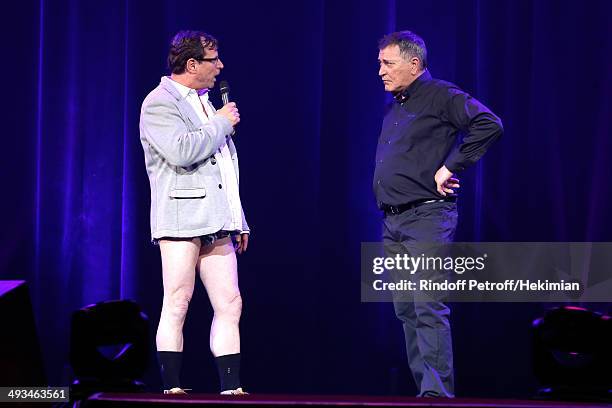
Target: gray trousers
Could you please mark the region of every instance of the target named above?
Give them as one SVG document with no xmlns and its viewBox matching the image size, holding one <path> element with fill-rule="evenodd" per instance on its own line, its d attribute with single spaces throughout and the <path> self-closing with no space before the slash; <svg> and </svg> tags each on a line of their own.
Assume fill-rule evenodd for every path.
<svg viewBox="0 0 612 408">
<path fill-rule="evenodd" d="M 403 325 L 408 361 L 420 396 L 431 396 L 454 397 L 454 384 L 453 361 L 451 331 L 449 322 L 450 308 L 438 299 L 430 301 L 415 300 L 412 295 L 404 293 L 400 296 L 394 296 L 394 307 L 396 315 Z M 383 223 L 383 240 L 386 257 L 394 257 L 398 254 L 407 254 L 414 257 L 431 255 L 431 243 L 450 243 L 453 239 L 457 224 L 457 210 L 456 203 L 448 202 L 436 202 L 422 205 L 399 214 L 385 216 Z M 429 277 L 440 278 L 439 272 L 435 277 L 430 271 L 416 271 L 412 278 L 420 279 Z M 394 272 L 390 276 L 395 281 L 406 278 L 405 272 L 401 274 Z"/>
</svg>

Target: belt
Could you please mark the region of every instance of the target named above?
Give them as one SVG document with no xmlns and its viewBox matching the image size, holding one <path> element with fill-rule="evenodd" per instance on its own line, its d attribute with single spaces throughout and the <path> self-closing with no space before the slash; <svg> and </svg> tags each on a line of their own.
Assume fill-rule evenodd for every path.
<svg viewBox="0 0 612 408">
<path fill-rule="evenodd" d="M 443 199 L 426 199 L 413 201 L 405 204 L 401 204 L 396 206 L 383 203 L 381 203 L 379 208 L 387 215 L 395 215 L 400 214 L 404 212 L 426 204 L 442 202 L 456 202 L 456 197 L 448 197 Z"/>
</svg>

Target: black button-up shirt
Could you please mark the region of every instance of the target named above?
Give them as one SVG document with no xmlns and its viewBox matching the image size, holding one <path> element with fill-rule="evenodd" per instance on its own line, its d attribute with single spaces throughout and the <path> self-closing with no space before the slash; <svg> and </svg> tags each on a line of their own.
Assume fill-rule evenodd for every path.
<svg viewBox="0 0 612 408">
<path fill-rule="evenodd" d="M 460 172 L 481 158 L 488 148 L 503 134 L 503 128 L 500 119 L 478 101 L 451 83 L 432 78 L 427 69 L 403 92 L 395 97 L 384 119 L 377 149 L 373 188 L 377 202 L 392 205 L 400 205 L 419 200 L 438 199 L 443 198 L 437 191 L 434 175 L 443 164 L 453 173 Z M 458 144 L 457 137 L 462 131 L 466 134 Z"/>
</svg>

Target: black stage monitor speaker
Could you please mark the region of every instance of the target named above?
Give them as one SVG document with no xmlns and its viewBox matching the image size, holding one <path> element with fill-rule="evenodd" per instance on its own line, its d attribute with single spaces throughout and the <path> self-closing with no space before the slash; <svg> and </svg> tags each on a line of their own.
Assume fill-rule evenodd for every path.
<svg viewBox="0 0 612 408">
<path fill-rule="evenodd" d="M 46 381 L 43 363 L 27 283 L 23 281 L 0 281 L 0 314 L 2 325 L 0 332 L 0 386 L 46 386 Z"/>
</svg>

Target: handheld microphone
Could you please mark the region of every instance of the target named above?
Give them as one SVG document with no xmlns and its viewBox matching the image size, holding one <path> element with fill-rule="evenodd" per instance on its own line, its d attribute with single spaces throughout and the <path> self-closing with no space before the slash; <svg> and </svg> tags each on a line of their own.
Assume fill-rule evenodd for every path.
<svg viewBox="0 0 612 408">
<path fill-rule="evenodd" d="M 220 87 L 221 97 L 223 105 L 225 105 L 229 103 L 229 92 L 230 88 L 228 83 L 225 79 L 220 82 Z M 231 133 L 230 136 L 234 136 L 236 133 L 234 128 Z"/>
<path fill-rule="evenodd" d="M 220 87 L 221 97 L 223 105 L 225 105 L 230 102 L 229 101 L 229 92 L 230 88 L 228 82 L 224 80 L 220 82 Z"/>
</svg>

